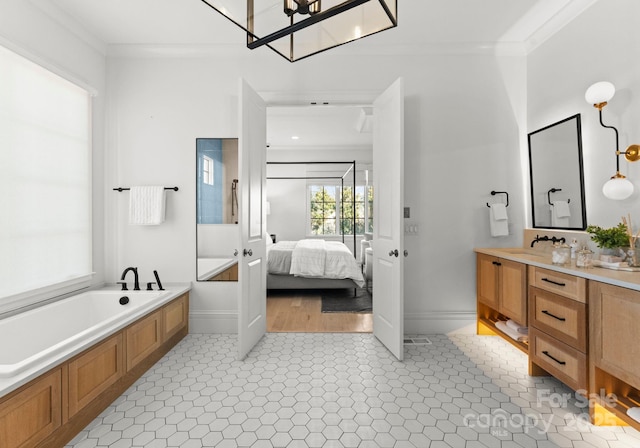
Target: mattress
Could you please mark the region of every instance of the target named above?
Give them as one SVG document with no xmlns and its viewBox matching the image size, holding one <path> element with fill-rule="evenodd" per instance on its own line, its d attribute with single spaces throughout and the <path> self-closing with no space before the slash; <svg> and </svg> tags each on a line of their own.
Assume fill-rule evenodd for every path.
<svg viewBox="0 0 640 448">
<path fill-rule="evenodd" d="M 283 241 L 267 246 L 267 270 L 269 274 L 292 275 L 297 277 L 310 278 L 345 279 L 351 279 L 359 286 L 364 286 L 364 279 L 352 253 L 344 243 L 335 241 L 313 240 L 308 239 L 297 241 Z"/>
</svg>

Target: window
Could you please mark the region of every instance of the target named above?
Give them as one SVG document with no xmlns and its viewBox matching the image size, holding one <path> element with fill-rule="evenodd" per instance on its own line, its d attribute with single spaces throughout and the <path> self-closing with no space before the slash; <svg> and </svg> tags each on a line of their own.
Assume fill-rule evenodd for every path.
<svg viewBox="0 0 640 448">
<path fill-rule="evenodd" d="M 372 186 L 357 185 L 355 189 L 355 211 L 354 207 L 353 186 L 342 187 L 334 185 L 312 185 L 308 186 L 309 194 L 309 218 L 311 235 L 353 235 L 354 219 L 355 217 L 355 235 L 361 235 L 367 232 L 371 232 L 373 228 L 373 190 Z"/>
<path fill-rule="evenodd" d="M 0 46 L 0 170 L 0 181 L 2 218 L 0 226 L 0 311 L 35 301 L 34 297 L 46 298 L 84 286 L 89 285 L 92 271 L 91 170 L 90 95 L 87 91 L 13 52 Z"/>
<path fill-rule="evenodd" d="M 203 156 L 203 163 L 202 167 L 203 171 L 202 175 L 204 183 L 208 185 L 214 185 L 214 164 L 213 159 L 207 156 Z"/>
</svg>

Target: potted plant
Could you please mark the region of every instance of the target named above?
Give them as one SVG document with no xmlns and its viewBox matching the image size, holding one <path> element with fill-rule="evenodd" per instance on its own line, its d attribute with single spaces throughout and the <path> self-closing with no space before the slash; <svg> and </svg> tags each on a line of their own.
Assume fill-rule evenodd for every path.
<svg viewBox="0 0 640 448">
<path fill-rule="evenodd" d="M 589 225 L 585 231 L 590 234 L 591 238 L 602 251 L 605 256 L 609 253 L 611 255 L 624 255 L 625 251 L 619 249 L 629 246 L 629 235 L 627 230 L 627 226 L 623 223 L 619 223 L 616 227 L 608 228 L 603 228 L 599 226 Z M 610 259 L 609 261 L 622 261 L 623 257 L 619 260 L 614 260 Z"/>
</svg>

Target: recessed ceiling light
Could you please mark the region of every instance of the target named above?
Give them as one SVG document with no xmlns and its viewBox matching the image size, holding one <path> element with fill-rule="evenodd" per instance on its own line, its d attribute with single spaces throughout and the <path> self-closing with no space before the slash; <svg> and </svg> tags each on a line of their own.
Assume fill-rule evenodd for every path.
<svg viewBox="0 0 640 448">
<path fill-rule="evenodd" d="M 300 137 L 295 135 L 290 138 L 293 140 L 298 140 L 299 138 Z"/>
</svg>

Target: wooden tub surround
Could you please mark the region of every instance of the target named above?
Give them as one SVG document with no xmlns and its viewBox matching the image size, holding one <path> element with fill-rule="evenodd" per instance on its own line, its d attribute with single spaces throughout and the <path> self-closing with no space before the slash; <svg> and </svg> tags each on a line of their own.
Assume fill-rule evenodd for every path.
<svg viewBox="0 0 640 448">
<path fill-rule="evenodd" d="M 526 248 L 508 248 L 504 249 L 477 249 L 477 310 L 478 334 L 495 334 L 503 337 L 527 354 L 529 359 L 529 374 L 533 376 L 552 375 L 589 399 L 591 421 L 597 425 L 630 425 L 640 431 L 640 422 L 629 416 L 627 410 L 640 406 L 640 273 L 596 268 L 578 268 L 574 264 L 558 266 L 551 264 L 551 255 Z M 513 319 L 529 327 L 529 344 L 517 342 L 495 328 L 495 320 Z M 526 294 L 521 293 L 526 286 Z"/>
<path fill-rule="evenodd" d="M 164 305 L 69 359 L 53 367 L 48 371 L 0 399 L 0 444 L 3 448 L 52 447 L 62 447 L 83 429 L 188 333 L 189 293 L 184 292 Z"/>
</svg>

